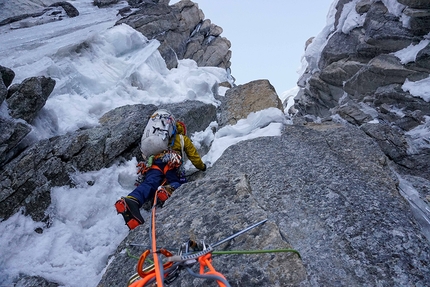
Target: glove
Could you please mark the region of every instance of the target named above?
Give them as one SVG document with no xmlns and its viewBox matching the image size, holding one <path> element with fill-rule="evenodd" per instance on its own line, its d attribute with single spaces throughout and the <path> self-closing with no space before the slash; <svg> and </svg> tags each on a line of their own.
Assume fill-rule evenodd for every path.
<svg viewBox="0 0 430 287">
<path fill-rule="evenodd" d="M 206 165 L 205 163 L 203 169 L 200 170 L 202 171 L 206 171 L 207 166 Z"/>
</svg>

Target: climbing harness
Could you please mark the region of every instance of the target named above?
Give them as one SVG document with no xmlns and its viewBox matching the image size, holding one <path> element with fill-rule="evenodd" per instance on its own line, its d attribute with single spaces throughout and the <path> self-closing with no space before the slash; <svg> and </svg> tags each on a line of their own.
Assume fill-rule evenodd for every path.
<svg viewBox="0 0 430 287">
<path fill-rule="evenodd" d="M 145 162 L 140 162 L 136 165 L 137 171 L 138 176 L 135 182 L 135 186 L 140 185 L 144 181 L 147 172 L 151 169 L 157 169 L 165 175 L 170 170 L 174 169 L 178 169 L 178 176 L 181 181 L 183 174 L 182 176 L 183 171 L 182 164 L 183 163 L 182 158 L 178 153 L 172 150 L 167 150 L 159 154 L 150 156 Z M 163 169 L 153 163 L 153 161 L 159 159 L 166 164 Z"/>
</svg>

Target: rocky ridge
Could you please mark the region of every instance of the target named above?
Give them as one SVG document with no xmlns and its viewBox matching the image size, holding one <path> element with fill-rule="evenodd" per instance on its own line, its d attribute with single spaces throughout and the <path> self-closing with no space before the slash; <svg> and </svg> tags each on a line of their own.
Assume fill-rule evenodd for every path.
<svg viewBox="0 0 430 287">
<path fill-rule="evenodd" d="M 405 81 L 416 82 L 428 78 L 430 73 L 428 34 L 430 30 L 430 3 L 426 1 L 405 0 L 391 1 L 391 5 L 398 7 L 398 11 L 391 11 L 380 1 L 362 1 L 341 0 L 337 4 L 333 31 L 326 36 L 325 41 L 319 60 L 309 56 L 308 61 L 317 65 L 308 68 L 298 83 L 301 88 L 295 106 L 301 115 L 311 115 L 323 121 L 336 117 L 359 127 L 377 142 L 386 155 L 397 164 L 396 168 L 402 173 L 420 177 L 430 180 L 430 138 L 423 141 L 416 139 L 415 133 L 429 129 L 430 102 L 426 98 L 413 96 L 404 85 Z M 346 13 L 352 4 L 357 18 L 362 20 L 353 28 L 345 30 L 341 21 L 342 13 Z M 417 52 L 415 60 L 403 62 L 400 55 L 395 52 L 411 46 L 421 47 Z"/>
<path fill-rule="evenodd" d="M 159 50 L 162 56 L 165 60 L 168 68 L 172 68 L 177 67 L 177 60 L 186 58 L 195 60 L 199 66 L 212 66 L 224 68 L 230 68 L 231 51 L 230 50 L 231 44 L 229 40 L 221 36 L 222 28 L 212 23 L 210 19 L 204 19 L 204 14 L 199 8 L 197 3 L 187 0 L 168 6 L 169 1 L 129 1 L 131 8 L 137 9 L 120 20 L 116 24 L 126 23 L 144 35 L 149 39 L 157 39 L 161 43 Z"/>
</svg>

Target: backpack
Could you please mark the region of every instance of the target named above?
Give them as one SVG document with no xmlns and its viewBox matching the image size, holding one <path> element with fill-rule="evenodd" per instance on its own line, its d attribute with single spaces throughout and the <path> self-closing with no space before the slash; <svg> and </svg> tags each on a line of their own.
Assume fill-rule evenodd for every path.
<svg viewBox="0 0 430 287">
<path fill-rule="evenodd" d="M 140 149 L 145 160 L 152 155 L 156 155 L 162 152 L 169 149 L 169 142 L 171 138 L 175 134 L 176 130 L 176 120 L 170 112 L 166 110 L 161 109 L 154 112 L 149 119 L 142 136 Z"/>
</svg>

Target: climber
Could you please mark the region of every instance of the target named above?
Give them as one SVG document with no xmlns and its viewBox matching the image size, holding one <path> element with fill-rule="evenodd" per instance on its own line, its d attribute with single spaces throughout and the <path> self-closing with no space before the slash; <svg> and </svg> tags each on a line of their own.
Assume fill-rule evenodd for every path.
<svg viewBox="0 0 430 287">
<path fill-rule="evenodd" d="M 144 179 L 129 195 L 118 200 L 115 204 L 118 213 L 122 214 L 126 223 L 130 230 L 145 222 L 140 213 L 140 209 L 145 202 L 152 199 L 157 191 L 157 201 L 162 203 L 169 198 L 173 191 L 179 187 L 184 181 L 181 177 L 181 168 L 184 152 L 193 165 L 201 171 L 205 171 L 206 167 L 192 142 L 186 134 L 186 127 L 184 123 L 180 121 L 176 121 L 170 113 L 164 110 L 159 110 L 152 115 L 142 137 L 141 149 L 142 155 L 146 161 L 144 171 Z M 163 131 L 163 137 L 153 136 L 150 140 L 146 140 L 147 135 L 150 130 L 152 135 L 157 131 Z M 166 145 L 160 153 L 155 147 L 162 139 L 167 141 Z M 146 142 L 150 142 L 152 146 L 148 146 Z M 169 124 L 174 127 L 169 129 Z M 160 123 L 156 122 L 160 118 Z"/>
</svg>

